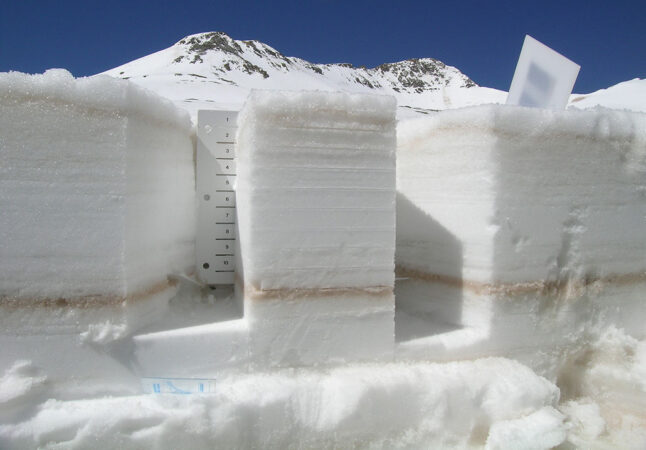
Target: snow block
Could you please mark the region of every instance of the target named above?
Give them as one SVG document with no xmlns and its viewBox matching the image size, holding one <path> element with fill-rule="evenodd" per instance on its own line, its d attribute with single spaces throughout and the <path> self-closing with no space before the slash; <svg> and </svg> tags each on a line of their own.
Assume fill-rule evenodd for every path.
<svg viewBox="0 0 646 450">
<path fill-rule="evenodd" d="M 238 117 L 237 154 L 238 170 L 236 192 L 239 249 L 236 253 L 237 295 L 244 303 L 245 318 L 249 321 L 251 359 L 259 363 L 296 365 L 350 359 L 372 359 L 392 354 L 394 301 L 395 187 L 395 100 L 391 97 L 334 93 L 253 91 Z"/>
<path fill-rule="evenodd" d="M 397 286 L 398 308 L 415 317 L 427 317 L 432 326 L 415 336 L 433 340 L 426 356 L 448 358 L 463 356 L 459 347 L 472 357 L 521 349 L 544 347 L 544 351 L 581 336 L 584 329 L 612 324 L 622 327 L 635 337 L 644 337 L 643 312 L 646 275 L 646 115 L 610 110 L 556 112 L 518 107 L 484 106 L 443 112 L 429 118 L 402 123 L 398 131 L 397 204 L 397 271 L 403 279 Z"/>
<path fill-rule="evenodd" d="M 175 290 L 167 280 L 167 274 L 191 270 L 194 251 L 194 171 L 190 121 L 188 115 L 157 95 L 124 81 L 105 76 L 75 79 L 65 70 L 49 70 L 45 74 L 32 76 L 15 72 L 0 74 L 0 234 L 0 300 L 3 330 L 37 334 L 53 328 L 60 332 L 75 332 L 87 327 L 88 321 L 114 319 L 134 325 L 148 321 Z"/>
</svg>

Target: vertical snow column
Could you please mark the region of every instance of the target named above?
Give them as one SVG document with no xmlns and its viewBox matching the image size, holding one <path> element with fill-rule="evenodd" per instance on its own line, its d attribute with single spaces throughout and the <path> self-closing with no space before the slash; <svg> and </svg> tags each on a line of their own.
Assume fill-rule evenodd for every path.
<svg viewBox="0 0 646 450">
<path fill-rule="evenodd" d="M 238 294 L 243 297 L 245 314 L 250 326 L 251 357 L 259 364 L 294 365 L 350 359 L 374 359 L 391 355 L 393 346 L 395 201 L 395 101 L 392 97 L 315 92 L 284 92 L 252 91 L 238 119 L 238 179 L 236 187 L 240 250 L 237 254 Z"/>
<path fill-rule="evenodd" d="M 644 294 L 646 286 L 646 115 L 608 110 L 558 112 L 517 107 L 484 106 L 444 112 L 430 118 L 400 124 L 397 175 L 397 269 L 403 280 L 397 284 L 398 312 L 418 317 L 424 312 L 429 318 L 424 335 L 428 337 L 427 356 L 456 358 L 462 352 L 478 355 L 522 350 L 525 355 L 536 355 L 526 348 L 553 348 L 580 338 L 588 327 L 614 324 L 639 337 L 644 337 Z"/>
<path fill-rule="evenodd" d="M 167 279 L 167 274 L 191 269 L 194 248 L 194 173 L 190 122 L 188 116 L 163 99 L 128 82 L 105 77 L 75 79 L 65 70 L 53 70 L 36 76 L 14 73 L 0 74 L 0 237 L 0 303 L 3 308 L 3 329 L 40 333 L 51 327 L 59 330 L 87 328 L 87 321 L 115 319 L 136 324 L 152 319 L 155 307 L 162 306 L 174 291 Z"/>
</svg>

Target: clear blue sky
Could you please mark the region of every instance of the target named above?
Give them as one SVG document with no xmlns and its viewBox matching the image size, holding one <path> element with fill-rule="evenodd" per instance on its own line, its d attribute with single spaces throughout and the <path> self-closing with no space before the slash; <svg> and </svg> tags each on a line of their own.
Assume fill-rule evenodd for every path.
<svg viewBox="0 0 646 450">
<path fill-rule="evenodd" d="M 480 85 L 508 90 L 524 35 L 528 33 L 583 66 L 574 91 L 586 93 L 637 77 L 646 79 L 646 0 L 568 1 L 485 1 L 463 0 L 421 1 L 400 0 L 382 1 L 323 0 L 277 1 L 130 1 L 0 0 L 0 71 L 16 70 L 36 74 L 52 67 L 66 68 L 76 76 L 92 75 L 170 46 L 186 35 L 208 31 L 223 31 L 236 39 L 255 39 L 269 44 L 288 56 L 297 56 L 317 63 L 346 62 L 369 67 L 415 57 L 432 57 L 457 67 Z"/>
</svg>

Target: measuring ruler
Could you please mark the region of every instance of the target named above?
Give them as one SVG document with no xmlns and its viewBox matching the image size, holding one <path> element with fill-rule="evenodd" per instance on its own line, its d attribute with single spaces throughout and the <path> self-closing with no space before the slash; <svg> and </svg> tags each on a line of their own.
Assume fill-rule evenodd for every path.
<svg viewBox="0 0 646 450">
<path fill-rule="evenodd" d="M 235 266 L 234 254 L 236 233 L 235 224 L 236 218 L 234 185 L 236 176 L 235 143 L 237 111 L 199 110 L 198 115 L 196 169 L 196 190 L 198 198 L 196 241 L 196 263 L 198 279 L 209 285 L 234 284 Z"/>
</svg>

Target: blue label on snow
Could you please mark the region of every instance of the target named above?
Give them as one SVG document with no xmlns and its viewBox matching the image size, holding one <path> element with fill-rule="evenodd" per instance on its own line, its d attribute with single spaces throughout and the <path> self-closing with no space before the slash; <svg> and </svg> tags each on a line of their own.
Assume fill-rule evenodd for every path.
<svg viewBox="0 0 646 450">
<path fill-rule="evenodd" d="M 191 378 L 181 378 L 145 377 L 141 379 L 144 392 L 154 394 L 168 394 L 183 395 L 213 393 L 215 392 L 215 379 Z"/>
</svg>

